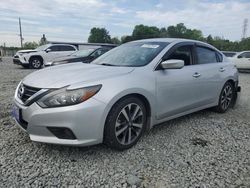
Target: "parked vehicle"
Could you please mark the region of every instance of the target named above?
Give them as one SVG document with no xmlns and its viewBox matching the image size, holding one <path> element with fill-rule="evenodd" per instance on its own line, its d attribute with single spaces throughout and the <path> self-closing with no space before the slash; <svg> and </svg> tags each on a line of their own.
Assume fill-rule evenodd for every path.
<svg viewBox="0 0 250 188">
<path fill-rule="evenodd" d="M 250 70 L 250 51 L 244 51 L 237 53 L 237 54 L 230 58 L 229 58 L 236 66 L 239 70 Z"/>
<path fill-rule="evenodd" d="M 82 50 L 90 48 L 96 48 L 105 47 L 109 48 L 109 47 L 113 48 L 117 46 L 117 44 L 103 43 L 91 43 L 75 42 L 65 42 L 53 41 L 49 41 L 49 43 L 54 44 L 67 44 L 75 46 L 78 50 Z"/>
<path fill-rule="evenodd" d="M 130 148 L 138 141 L 146 129 L 158 124 L 193 112 L 212 107 L 220 113 L 226 112 L 236 102 L 237 92 L 241 90 L 238 84 L 238 72 L 235 66 L 219 51 L 211 45 L 199 41 L 180 39 L 151 39 L 129 42 L 111 50 L 98 58 L 90 64 L 78 63 L 67 65 L 49 67 L 43 70 L 34 72 L 23 79 L 16 88 L 13 113 L 19 126 L 29 134 L 31 140 L 39 142 L 68 145 L 86 146 L 104 142 L 110 147 L 121 150 Z"/>
<path fill-rule="evenodd" d="M 77 50 L 75 46 L 66 44 L 47 44 L 37 48 L 34 50 L 29 50 L 23 51 L 25 50 L 19 51 L 17 52 L 13 59 L 13 63 L 16 64 L 21 65 L 26 68 L 31 67 L 29 68 L 39 69 L 44 65 L 46 65 L 46 62 L 49 62 L 58 57 L 69 55 L 76 51 Z"/>
<path fill-rule="evenodd" d="M 85 63 L 89 63 L 93 61 L 95 59 L 108 51 L 114 47 L 104 47 L 94 48 L 92 47 L 87 49 L 77 51 L 70 55 L 58 58 L 57 58 L 52 62 L 46 64 L 48 65 L 50 64 L 51 66 L 64 64 L 71 63 L 80 62 Z"/>
<path fill-rule="evenodd" d="M 232 57 L 237 54 L 237 52 L 229 51 L 222 51 L 223 54 L 227 57 Z"/>
</svg>

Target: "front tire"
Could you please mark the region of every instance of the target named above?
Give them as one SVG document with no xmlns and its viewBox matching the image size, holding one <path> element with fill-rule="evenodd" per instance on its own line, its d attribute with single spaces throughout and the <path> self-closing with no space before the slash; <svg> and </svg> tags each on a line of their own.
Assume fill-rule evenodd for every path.
<svg viewBox="0 0 250 188">
<path fill-rule="evenodd" d="M 135 97 L 129 97 L 120 100 L 113 106 L 106 120 L 104 134 L 104 143 L 110 147 L 119 150 L 124 150 L 130 148 L 135 145 L 142 135 L 145 130 L 146 126 L 146 109 L 144 103 L 139 99 Z"/>
<path fill-rule="evenodd" d="M 40 69 L 42 67 L 43 63 L 42 59 L 38 57 L 34 57 L 30 59 L 30 67 L 34 69 Z"/>
<path fill-rule="evenodd" d="M 233 85 L 231 82 L 226 82 L 222 89 L 220 96 L 218 105 L 215 107 L 215 111 L 220 112 L 218 113 L 223 113 L 227 111 L 229 108 L 229 107 L 233 106 L 235 102 L 234 100 L 236 100 L 236 96 L 237 94 Z"/>
</svg>

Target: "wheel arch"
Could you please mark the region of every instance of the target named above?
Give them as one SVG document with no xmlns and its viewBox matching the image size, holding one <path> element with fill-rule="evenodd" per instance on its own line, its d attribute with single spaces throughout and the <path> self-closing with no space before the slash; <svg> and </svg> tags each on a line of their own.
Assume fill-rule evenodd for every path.
<svg viewBox="0 0 250 188">
<path fill-rule="evenodd" d="M 234 92 L 232 105 L 231 105 L 233 108 L 236 104 L 236 103 L 238 96 L 238 92 L 237 94 L 238 90 L 237 92 L 238 87 L 237 89 L 238 85 L 238 80 L 234 81 L 236 80 L 230 79 L 225 83 L 227 83 L 228 82 L 232 84 L 233 86 Z"/>
<path fill-rule="evenodd" d="M 152 117 L 152 107 L 150 103 L 150 100 L 144 94 L 136 92 L 131 92 L 133 93 L 129 93 L 119 96 L 119 98 L 115 98 L 117 99 L 111 102 L 113 103 L 108 105 L 107 113 L 105 115 L 104 120 L 104 124 L 102 132 L 102 139 L 104 143 L 105 141 L 105 135 L 107 127 L 107 121 L 108 117 L 114 106 L 114 105 L 123 100 L 130 97 L 134 97 L 138 99 L 145 105 L 147 118 L 146 127 L 146 131 L 150 129 L 151 128 L 152 120 L 151 115 Z"/>
<path fill-rule="evenodd" d="M 132 93 L 125 95 L 117 100 L 112 106 L 121 100 L 125 99 L 123 98 L 131 97 L 135 97 L 142 101 L 144 104 L 146 108 L 147 113 L 147 117 L 150 117 L 151 115 L 151 106 L 149 101 L 143 94 L 137 93 Z"/>
<path fill-rule="evenodd" d="M 225 84 L 229 82 L 230 83 L 235 87 L 233 88 L 235 88 L 238 81 L 233 77 L 228 77 L 230 78 L 225 79 L 221 86 L 220 85 L 220 90 L 218 90 L 218 94 L 216 100 L 216 104 L 218 105 L 219 104 L 220 96 L 222 90 Z"/>
<path fill-rule="evenodd" d="M 102 135 L 104 139 L 104 137 L 106 122 L 107 118 L 112 108 L 115 104 L 121 100 L 125 99 L 125 98 L 133 96 L 136 97 L 142 101 L 145 105 L 147 113 L 147 125 L 146 130 L 148 130 L 152 127 L 153 123 L 153 119 L 152 117 L 154 113 L 154 110 L 152 102 L 150 99 L 150 96 L 148 96 L 143 93 L 136 91 L 138 92 L 123 93 L 119 93 L 121 94 L 116 95 L 116 97 L 111 100 L 107 106 L 106 110 L 104 111 L 108 112 L 104 114 L 103 121 L 104 122 L 103 126 Z"/>
<path fill-rule="evenodd" d="M 236 81 L 231 78 L 229 79 L 224 83 L 230 82 L 228 83 L 231 83 L 234 87 L 235 90 Z"/>
<path fill-rule="evenodd" d="M 34 58 L 38 58 L 42 60 L 42 65 L 44 62 L 44 60 L 42 56 L 38 55 L 32 55 L 31 57 L 30 55 L 29 62 L 30 64 L 30 61 Z"/>
</svg>

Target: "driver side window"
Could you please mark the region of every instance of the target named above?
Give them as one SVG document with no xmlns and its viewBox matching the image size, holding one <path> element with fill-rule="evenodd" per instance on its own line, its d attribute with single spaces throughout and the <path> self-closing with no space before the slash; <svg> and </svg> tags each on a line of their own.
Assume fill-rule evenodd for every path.
<svg viewBox="0 0 250 188">
<path fill-rule="evenodd" d="M 48 49 L 51 49 L 52 52 L 59 51 L 59 47 L 57 46 L 52 46 Z"/>
<path fill-rule="evenodd" d="M 190 45 L 183 45 L 185 46 L 181 46 L 174 50 L 175 51 L 171 53 L 165 60 L 176 59 L 185 61 L 184 62 L 184 64 L 185 66 L 192 65 L 192 47 L 194 46 Z"/>
</svg>

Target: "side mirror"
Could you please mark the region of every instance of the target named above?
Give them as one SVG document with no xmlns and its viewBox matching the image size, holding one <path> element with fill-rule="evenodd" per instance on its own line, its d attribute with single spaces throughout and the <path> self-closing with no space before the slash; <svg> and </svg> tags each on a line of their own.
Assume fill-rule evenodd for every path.
<svg viewBox="0 0 250 188">
<path fill-rule="evenodd" d="M 50 50 L 49 48 L 45 50 L 46 53 L 51 52 L 51 48 Z"/>
<path fill-rule="evenodd" d="M 184 62 L 183 60 L 175 59 L 172 59 L 164 61 L 161 63 L 161 67 L 164 69 L 180 69 L 184 67 Z"/>
<path fill-rule="evenodd" d="M 236 58 L 244 58 L 242 57 L 244 56 L 240 55 Z"/>
</svg>

